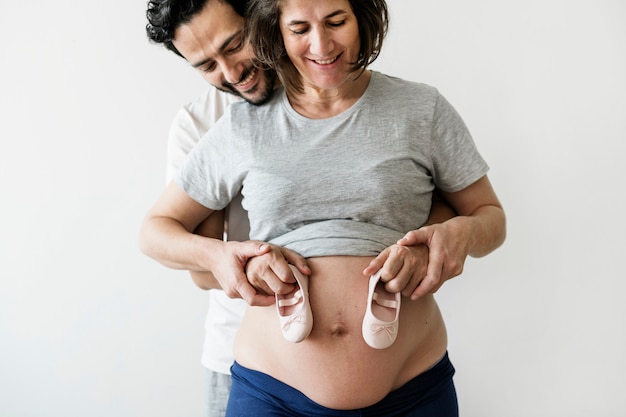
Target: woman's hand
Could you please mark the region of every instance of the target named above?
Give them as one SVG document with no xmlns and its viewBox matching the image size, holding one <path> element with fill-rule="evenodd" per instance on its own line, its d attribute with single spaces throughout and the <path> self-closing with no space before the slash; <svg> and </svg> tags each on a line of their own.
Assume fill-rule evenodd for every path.
<svg viewBox="0 0 626 417">
<path fill-rule="evenodd" d="M 269 249 L 263 254 L 249 259 L 246 266 L 247 281 L 259 292 L 272 297 L 276 294 L 284 294 L 293 291 L 296 280 L 291 269 L 289 268 L 289 264 L 296 266 L 304 275 L 310 275 L 311 272 L 304 258 L 295 252 L 282 247 L 266 244 Z"/>
<path fill-rule="evenodd" d="M 465 227 L 463 217 L 457 217 L 440 224 L 429 225 L 407 233 L 403 238 L 398 241 L 398 245 L 407 246 L 424 245 L 428 247 L 428 253 L 427 268 L 425 274 L 418 285 L 411 294 L 411 299 L 416 299 L 428 293 L 435 293 L 446 281 L 459 275 L 463 272 L 464 263 L 469 253 L 469 228 Z"/>
<path fill-rule="evenodd" d="M 452 193 L 442 193 L 445 199 L 459 215 L 441 223 L 429 225 L 407 233 L 402 239 L 379 254 L 362 273 L 369 276 L 382 268 L 381 280 L 387 282 L 386 289 L 391 292 L 401 291 L 403 295 L 415 300 L 428 293 L 434 293 L 448 280 L 461 274 L 467 256 L 480 257 L 491 252 L 501 245 L 505 238 L 506 231 L 504 213 L 486 175 L 463 190 Z"/>
<path fill-rule="evenodd" d="M 363 273 L 370 276 L 382 267 L 381 280 L 387 283 L 385 287 L 390 292 L 402 292 L 403 296 L 416 300 L 428 293 L 434 293 L 449 279 L 461 274 L 465 260 L 468 255 L 467 240 L 463 237 L 465 233 L 462 227 L 454 224 L 458 222 L 458 217 L 443 223 L 427 226 L 409 232 L 395 244 L 382 251 L 368 266 Z"/>
<path fill-rule="evenodd" d="M 403 296 L 417 299 L 413 295 L 416 290 L 420 287 L 426 274 L 428 263 L 429 247 L 423 244 L 415 245 L 404 245 L 396 244 L 386 248 L 364 269 L 363 274 L 367 276 L 375 274 L 378 270 L 382 269 L 381 276 L 381 280 L 386 283 L 385 287 L 387 291 L 394 293 L 401 292 Z"/>
</svg>

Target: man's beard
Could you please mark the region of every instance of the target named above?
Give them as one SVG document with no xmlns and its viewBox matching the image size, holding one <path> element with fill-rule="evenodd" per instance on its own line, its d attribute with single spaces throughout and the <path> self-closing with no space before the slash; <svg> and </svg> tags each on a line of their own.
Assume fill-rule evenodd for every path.
<svg viewBox="0 0 626 417">
<path fill-rule="evenodd" d="M 259 81 L 257 84 L 252 90 L 248 92 L 248 95 L 252 95 L 253 97 L 244 96 L 240 91 L 231 86 L 233 85 L 228 83 L 223 83 L 221 87 L 216 87 L 221 91 L 235 95 L 254 105 L 261 105 L 267 102 L 271 97 L 273 93 L 275 84 L 277 77 L 276 73 L 274 71 L 263 68 L 256 68 L 259 72 L 259 76 L 265 78 L 265 85 L 262 90 L 258 90 L 261 89 Z M 242 74 L 241 79 L 244 80 L 254 68 L 249 68 Z"/>
</svg>

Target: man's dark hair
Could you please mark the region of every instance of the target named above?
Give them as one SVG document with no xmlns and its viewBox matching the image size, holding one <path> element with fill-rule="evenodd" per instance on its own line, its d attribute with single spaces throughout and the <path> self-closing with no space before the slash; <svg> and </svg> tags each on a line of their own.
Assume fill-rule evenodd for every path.
<svg viewBox="0 0 626 417">
<path fill-rule="evenodd" d="M 176 49 L 172 42 L 174 38 L 175 31 L 182 25 L 191 21 L 197 14 L 201 12 L 210 1 L 217 1 L 230 4 L 238 15 L 244 16 L 245 8 L 248 0 L 149 0 L 148 2 L 146 14 L 148 22 L 146 26 L 146 30 L 149 40 L 155 43 L 160 43 L 173 52 L 182 57 L 181 53 Z"/>
</svg>

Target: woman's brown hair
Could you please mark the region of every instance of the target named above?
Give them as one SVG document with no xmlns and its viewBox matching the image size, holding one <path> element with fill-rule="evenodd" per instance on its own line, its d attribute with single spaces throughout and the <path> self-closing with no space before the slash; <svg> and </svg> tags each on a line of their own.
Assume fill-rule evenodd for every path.
<svg viewBox="0 0 626 417">
<path fill-rule="evenodd" d="M 282 82 L 288 90 L 303 93 L 303 87 L 300 75 L 290 60 L 285 50 L 284 43 L 280 29 L 280 6 L 281 0 L 250 0 L 246 12 L 246 22 L 245 31 L 255 55 L 260 64 L 268 66 L 276 71 Z M 357 19 L 360 39 L 360 49 L 357 61 L 353 63 L 352 70 L 365 69 L 378 57 L 388 29 L 388 8 L 385 0 L 348 0 Z"/>
</svg>

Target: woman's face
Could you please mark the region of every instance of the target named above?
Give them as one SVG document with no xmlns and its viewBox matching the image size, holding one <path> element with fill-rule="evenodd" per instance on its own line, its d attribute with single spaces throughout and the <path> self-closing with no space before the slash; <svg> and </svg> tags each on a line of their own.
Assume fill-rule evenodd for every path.
<svg viewBox="0 0 626 417">
<path fill-rule="evenodd" d="M 360 47 L 360 40 L 357 20 L 348 0 L 281 0 L 281 11 L 280 26 L 287 54 L 302 77 L 303 86 L 318 89 L 331 89 L 339 87 L 348 79 L 352 79 L 351 65 L 357 60 Z"/>
</svg>

